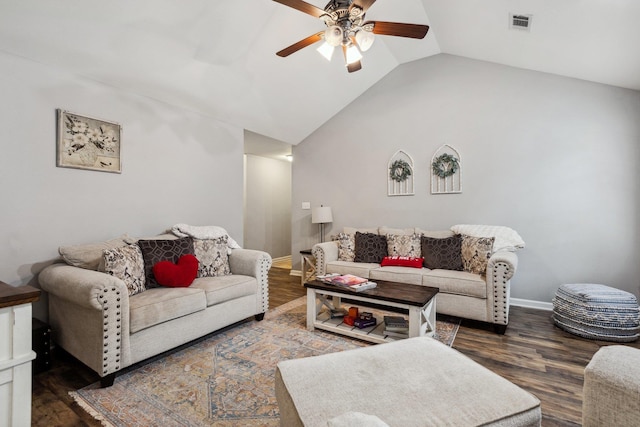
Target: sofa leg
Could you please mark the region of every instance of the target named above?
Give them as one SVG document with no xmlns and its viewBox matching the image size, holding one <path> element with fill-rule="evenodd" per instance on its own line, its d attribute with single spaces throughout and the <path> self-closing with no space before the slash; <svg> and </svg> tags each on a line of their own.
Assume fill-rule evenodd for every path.
<svg viewBox="0 0 640 427">
<path fill-rule="evenodd" d="M 504 335 L 506 331 L 507 327 L 507 325 L 494 324 L 494 329 L 495 333 L 502 335 Z"/>
<path fill-rule="evenodd" d="M 265 313 L 260 313 L 255 315 L 255 320 L 258 321 L 262 321 L 264 319 Z"/>
<path fill-rule="evenodd" d="M 109 387 L 113 385 L 115 380 L 116 374 L 115 372 L 114 372 L 104 377 L 101 377 L 100 381 L 101 385 L 101 388 L 104 388 Z"/>
</svg>

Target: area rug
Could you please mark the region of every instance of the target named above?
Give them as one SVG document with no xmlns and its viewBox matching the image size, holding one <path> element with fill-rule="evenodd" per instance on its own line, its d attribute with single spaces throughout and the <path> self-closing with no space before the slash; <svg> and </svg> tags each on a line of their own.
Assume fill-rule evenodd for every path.
<svg viewBox="0 0 640 427">
<path fill-rule="evenodd" d="M 362 341 L 318 330 L 311 332 L 306 330 L 306 297 L 302 297 L 268 312 L 262 322 L 248 321 L 214 334 L 193 345 L 141 366 L 117 377 L 114 386 L 102 389 L 96 383 L 70 394 L 77 403 L 105 426 L 194 426 L 211 425 L 227 427 L 250 426 L 279 426 L 279 415 L 275 393 L 275 367 L 279 361 L 342 351 L 372 345 Z M 460 323 L 460 319 L 438 316 L 435 338 L 451 347 Z"/>
</svg>

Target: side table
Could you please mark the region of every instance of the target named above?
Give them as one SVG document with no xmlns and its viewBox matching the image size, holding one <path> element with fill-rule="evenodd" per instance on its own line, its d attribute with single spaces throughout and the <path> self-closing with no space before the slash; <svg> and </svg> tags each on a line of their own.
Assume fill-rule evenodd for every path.
<svg viewBox="0 0 640 427">
<path fill-rule="evenodd" d="M 303 287 L 305 283 L 313 279 L 315 275 L 316 271 L 316 262 L 315 258 L 312 253 L 311 249 L 309 249 L 300 251 L 301 257 L 301 284 Z"/>
<path fill-rule="evenodd" d="M 31 303 L 38 300 L 40 295 L 40 290 L 30 286 L 14 287 L 0 281 L 0 397 L 0 426 L 27 426 L 31 424 L 31 408 L 32 360 L 37 356 L 32 349 L 32 310 Z"/>
</svg>

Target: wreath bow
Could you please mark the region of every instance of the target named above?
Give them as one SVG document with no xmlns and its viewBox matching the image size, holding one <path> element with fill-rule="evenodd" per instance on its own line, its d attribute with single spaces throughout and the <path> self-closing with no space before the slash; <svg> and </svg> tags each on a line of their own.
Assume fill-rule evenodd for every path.
<svg viewBox="0 0 640 427">
<path fill-rule="evenodd" d="M 445 178 L 454 175 L 458 171 L 459 167 L 459 162 L 457 158 L 450 154 L 445 153 L 439 156 L 433 161 L 432 166 L 433 174 L 441 178 Z"/>
<path fill-rule="evenodd" d="M 406 161 L 400 159 L 393 162 L 390 167 L 390 173 L 389 175 L 391 179 L 397 182 L 403 182 L 407 180 L 412 174 L 411 167 Z"/>
</svg>

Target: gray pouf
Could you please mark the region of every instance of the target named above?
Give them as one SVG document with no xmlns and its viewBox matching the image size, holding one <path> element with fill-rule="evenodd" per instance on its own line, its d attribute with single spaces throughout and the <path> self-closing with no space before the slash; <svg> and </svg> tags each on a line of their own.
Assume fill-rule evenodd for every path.
<svg viewBox="0 0 640 427">
<path fill-rule="evenodd" d="M 630 342 L 638 339 L 640 331 L 640 311 L 636 296 L 631 293 L 600 284 L 564 284 L 559 287 L 553 300 L 553 320 L 556 325 L 566 331 L 584 338 L 617 342 Z"/>
</svg>

